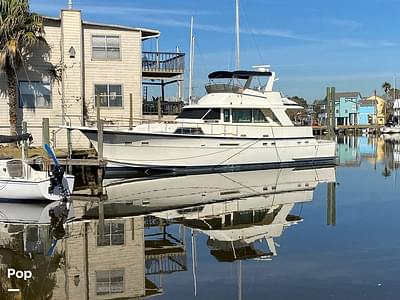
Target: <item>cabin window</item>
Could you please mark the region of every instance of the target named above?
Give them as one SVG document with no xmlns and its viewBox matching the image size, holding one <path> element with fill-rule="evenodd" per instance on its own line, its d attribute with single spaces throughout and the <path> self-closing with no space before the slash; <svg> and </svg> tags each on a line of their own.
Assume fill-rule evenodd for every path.
<svg viewBox="0 0 400 300">
<path fill-rule="evenodd" d="M 124 269 L 116 269 L 118 270 L 96 271 L 96 295 L 105 295 L 119 293 L 124 293 Z"/>
<path fill-rule="evenodd" d="M 202 119 L 202 117 L 210 110 L 207 108 L 186 108 L 179 114 L 178 118 L 189 119 Z"/>
<path fill-rule="evenodd" d="M 120 37 L 113 35 L 92 35 L 92 58 L 102 60 L 118 60 L 121 58 L 120 47 Z"/>
<path fill-rule="evenodd" d="M 269 121 L 267 120 L 265 115 L 262 110 L 258 109 L 253 109 L 253 117 L 254 123 L 265 123 Z"/>
<path fill-rule="evenodd" d="M 97 231 L 97 246 L 105 246 L 124 245 L 125 233 L 125 224 L 122 222 L 118 222 L 106 221 L 104 225 L 104 238 L 100 237 L 99 226 L 98 224 Z"/>
<path fill-rule="evenodd" d="M 50 83 L 34 81 L 19 81 L 19 103 L 20 107 L 29 108 L 52 108 L 51 97 L 51 85 Z"/>
<path fill-rule="evenodd" d="M 102 84 L 100 85 L 95 85 L 95 96 L 97 100 L 96 103 L 96 107 L 99 103 L 101 107 L 122 107 L 122 97 L 123 99 L 122 90 L 122 86 L 120 85 Z"/>
<path fill-rule="evenodd" d="M 177 134 L 184 134 L 199 135 L 204 134 L 204 133 L 201 128 L 193 127 L 180 127 L 182 128 L 177 128 L 174 133 Z"/>
<path fill-rule="evenodd" d="M 252 121 L 252 109 L 232 109 L 232 122 L 235 123 L 251 123 Z"/>
<path fill-rule="evenodd" d="M 278 122 L 277 118 L 275 116 L 270 109 L 232 109 L 232 122 L 235 123 L 267 123 L 269 122 L 267 117 L 276 122 Z"/>
<path fill-rule="evenodd" d="M 228 109 L 224 109 L 223 112 L 224 118 L 224 122 L 230 122 L 230 110 Z"/>
<path fill-rule="evenodd" d="M 209 110 L 203 118 L 205 120 L 220 120 L 220 109 L 218 108 L 211 108 L 213 109 L 209 109 Z"/>
</svg>

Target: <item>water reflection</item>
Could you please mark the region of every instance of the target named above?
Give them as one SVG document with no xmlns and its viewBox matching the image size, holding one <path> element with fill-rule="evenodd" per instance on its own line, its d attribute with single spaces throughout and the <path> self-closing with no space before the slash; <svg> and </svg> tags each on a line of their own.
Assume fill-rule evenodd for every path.
<svg viewBox="0 0 400 300">
<path fill-rule="evenodd" d="M 382 176 L 387 177 L 392 176 L 392 171 L 400 167 L 400 134 L 394 134 L 390 135 L 387 134 L 379 136 L 374 135 L 360 136 L 337 136 L 337 147 L 338 165 L 344 167 L 359 167 L 363 161 L 367 162 L 373 166 L 376 170 L 378 165 L 383 165 Z"/>
<path fill-rule="evenodd" d="M 163 285 L 164 277 L 175 273 L 184 272 L 193 277 L 194 291 L 196 295 L 197 283 L 196 277 L 198 237 L 204 243 L 216 263 L 249 260 L 269 260 L 278 254 L 277 240 L 286 229 L 303 221 L 301 213 L 295 211 L 295 206 L 312 201 L 314 190 L 320 182 L 335 182 L 335 170 L 332 166 L 321 168 L 265 170 L 195 175 L 176 177 L 121 181 L 109 183 L 105 188 L 108 199 L 103 202 L 82 201 L 74 203 L 75 219 L 66 226 L 66 238 L 60 241 L 53 257 L 45 256 L 51 242 L 49 225 L 40 224 L 41 216 L 48 212 L 47 205 L 35 204 L 25 221 L 22 214 L 10 213 L 27 207 L 16 202 L 11 210 L 8 203 L 0 203 L 0 209 L 5 217 L 0 225 L 1 245 L 0 253 L 1 275 L 1 299 L 76 299 L 120 299 L 160 295 L 175 292 Z M 9 267 L 34 270 L 33 278 L 27 283 L 17 279 L 7 280 L 6 271 Z M 331 190 L 328 194 L 328 223 L 335 224 L 334 194 Z M 6 292 L 9 287 L 21 289 L 19 293 L 10 294 Z"/>
</svg>

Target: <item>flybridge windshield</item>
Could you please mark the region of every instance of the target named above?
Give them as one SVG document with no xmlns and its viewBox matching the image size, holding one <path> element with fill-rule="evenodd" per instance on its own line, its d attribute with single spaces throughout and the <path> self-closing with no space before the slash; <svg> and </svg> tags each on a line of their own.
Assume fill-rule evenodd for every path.
<svg viewBox="0 0 400 300">
<path fill-rule="evenodd" d="M 246 89 L 250 89 L 260 91 L 264 91 L 267 86 L 269 79 L 270 72 L 254 72 L 254 74 L 250 73 L 246 76 L 236 76 L 231 77 L 227 76 L 209 76 L 210 82 L 206 86 L 206 91 L 209 93 L 227 92 L 232 93 L 242 93 Z M 231 74 L 233 72 L 224 72 L 223 74 L 227 73 Z"/>
<path fill-rule="evenodd" d="M 206 119 L 210 120 L 211 119 L 220 119 L 220 111 L 219 109 L 201 108 L 187 108 L 182 111 L 178 117 L 178 118 L 183 119 Z"/>
</svg>

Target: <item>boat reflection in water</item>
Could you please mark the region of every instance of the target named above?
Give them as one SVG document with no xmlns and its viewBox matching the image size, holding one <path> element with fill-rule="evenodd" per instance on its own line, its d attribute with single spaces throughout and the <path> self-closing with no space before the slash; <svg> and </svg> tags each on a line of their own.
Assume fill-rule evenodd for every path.
<svg viewBox="0 0 400 300">
<path fill-rule="evenodd" d="M 8 225 L 4 223 L 0 226 L 2 251 L 0 261 L 2 269 L 17 266 L 18 259 L 9 260 L 5 253 L 11 251 L 35 268 L 36 273 L 29 286 L 13 281 L 7 281 L 2 271 L 1 286 L 2 290 L 8 287 L 21 288 L 20 296 L 27 297 L 33 292 L 38 296 L 54 299 L 119 299 L 160 295 L 165 293 L 161 277 L 165 274 L 192 270 L 196 292 L 196 236 L 205 235 L 210 252 L 218 261 L 227 262 L 246 259 L 270 259 L 277 254 L 274 240 L 282 235 L 284 229 L 302 221 L 302 217 L 292 214 L 295 204 L 312 201 L 314 189 L 320 182 L 335 182 L 335 170 L 332 166 L 322 168 L 263 170 L 227 173 L 203 174 L 145 180 L 115 182 L 105 187 L 109 199 L 98 202 L 74 202 L 75 220 L 67 225 L 66 238 L 59 243 L 54 257 L 45 257 L 45 247 L 33 247 L 40 244 L 47 246 L 46 242 L 49 238 L 43 225 L 23 225 L 17 235 L 10 231 Z M 258 248 L 254 243 L 265 240 L 268 247 Z M 193 247 L 187 247 L 185 240 L 190 235 Z M 52 266 L 48 271 L 40 266 L 45 262 Z M 32 290 L 41 283 L 46 284 L 46 288 Z M 188 264 L 188 249 L 191 250 L 191 263 Z M 10 296 L 2 292 L 3 300 Z"/>
</svg>

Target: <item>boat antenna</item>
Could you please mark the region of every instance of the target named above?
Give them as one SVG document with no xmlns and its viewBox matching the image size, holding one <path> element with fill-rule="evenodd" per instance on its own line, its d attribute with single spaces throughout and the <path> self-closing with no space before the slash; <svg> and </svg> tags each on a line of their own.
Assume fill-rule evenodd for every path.
<svg viewBox="0 0 400 300">
<path fill-rule="evenodd" d="M 240 32 L 239 13 L 239 0 L 235 0 L 235 8 L 236 14 L 235 12 L 236 20 L 235 24 L 236 26 L 236 65 L 236 69 L 239 70 L 240 68 Z"/>
<path fill-rule="evenodd" d="M 193 28 L 194 18 L 192 15 L 191 19 L 190 32 L 190 40 L 189 67 L 189 89 L 188 93 L 189 101 L 189 105 L 193 104 L 192 103 L 192 90 L 193 70 L 193 63 L 194 43 Z"/>
</svg>

